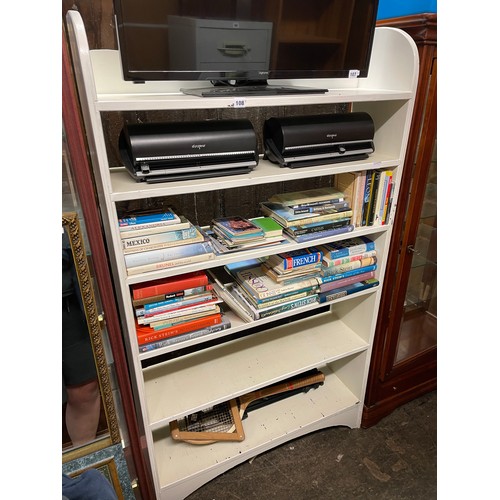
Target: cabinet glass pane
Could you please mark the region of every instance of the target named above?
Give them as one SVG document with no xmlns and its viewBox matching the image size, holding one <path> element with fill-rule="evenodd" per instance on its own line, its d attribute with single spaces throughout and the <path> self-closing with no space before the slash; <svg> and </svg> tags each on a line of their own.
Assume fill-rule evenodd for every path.
<svg viewBox="0 0 500 500">
<path fill-rule="evenodd" d="M 437 330 L 437 176 L 436 143 L 435 143 L 427 181 L 426 190 L 421 212 L 415 247 L 405 300 L 404 309 L 398 342 L 396 358 L 397 363 L 414 356 L 436 345 Z"/>
</svg>

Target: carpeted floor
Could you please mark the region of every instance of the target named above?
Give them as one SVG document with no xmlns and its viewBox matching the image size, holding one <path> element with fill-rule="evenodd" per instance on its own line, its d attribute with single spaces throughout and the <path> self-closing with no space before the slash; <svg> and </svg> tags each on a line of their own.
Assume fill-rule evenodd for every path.
<svg viewBox="0 0 500 500">
<path fill-rule="evenodd" d="M 187 500 L 249 500 L 253 499 L 302 500 L 378 499 L 397 500 L 431 500 L 437 497 L 437 392 L 432 392 L 402 406 L 369 429 L 332 428 L 319 431 L 282 445 L 234 468 L 200 488 L 189 496 Z"/>
</svg>

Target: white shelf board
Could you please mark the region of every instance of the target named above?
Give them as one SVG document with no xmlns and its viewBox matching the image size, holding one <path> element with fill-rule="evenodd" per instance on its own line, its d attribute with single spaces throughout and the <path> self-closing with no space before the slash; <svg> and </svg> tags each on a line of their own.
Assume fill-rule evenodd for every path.
<svg viewBox="0 0 500 500">
<path fill-rule="evenodd" d="M 281 168 L 267 160 L 261 159 L 256 167 L 250 173 L 231 176 L 212 177 L 203 179 L 198 179 L 147 184 L 146 182 L 136 182 L 124 167 L 111 168 L 111 183 L 112 189 L 111 198 L 114 202 L 157 197 L 215 191 L 257 185 L 339 174 L 348 171 L 358 171 L 382 168 L 396 168 L 401 160 L 375 152 L 366 159 L 340 163 L 306 167 L 293 169 L 289 168 Z"/>
<path fill-rule="evenodd" d="M 364 351 L 368 348 L 367 343 L 341 321 L 331 311 L 321 315 L 299 320 L 223 345 L 206 349 L 181 358 L 145 368 L 143 372 L 148 418 L 151 431 L 165 426 L 173 420 L 270 384 L 349 355 Z M 168 394 L 176 394 L 176 398 L 169 398 Z"/>
<path fill-rule="evenodd" d="M 100 49 L 89 51 L 95 81 L 96 101 L 95 105 L 98 111 L 168 110 L 210 109 L 234 107 L 236 97 L 220 97 L 202 98 L 181 93 L 179 89 L 183 87 L 210 87 L 209 82 L 150 81 L 142 83 L 127 81 L 123 79 L 119 54 L 117 50 Z M 412 92 L 402 89 L 360 88 L 357 80 L 339 79 L 335 80 L 314 81 L 298 80 L 287 83 L 297 85 L 328 89 L 328 93 L 283 95 L 277 96 L 238 96 L 238 100 L 245 99 L 245 107 L 258 107 L 292 105 L 306 105 L 369 101 L 407 100 L 412 98 Z M 278 84 L 287 82 L 270 80 L 269 84 Z"/>
<path fill-rule="evenodd" d="M 340 416 L 350 409 L 359 407 L 359 399 L 332 373 L 322 369 L 326 376 L 324 385 L 307 393 L 302 393 L 251 412 L 243 422 L 245 437 L 243 442 L 220 442 L 205 446 L 173 441 L 170 437 L 168 430 L 164 429 L 154 434 L 154 451 L 157 463 L 161 487 L 172 486 L 196 475 L 208 473 L 219 474 L 218 468 L 229 468 L 228 462 L 238 457 L 240 462 L 248 459 L 294 437 L 325 426 L 332 421 L 331 417 Z M 178 498 L 174 495 L 167 498 Z"/>
</svg>

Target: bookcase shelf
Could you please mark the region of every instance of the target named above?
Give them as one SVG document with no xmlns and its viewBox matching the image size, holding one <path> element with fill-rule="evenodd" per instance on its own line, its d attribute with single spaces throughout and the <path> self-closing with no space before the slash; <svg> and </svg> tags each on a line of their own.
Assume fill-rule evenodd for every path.
<svg viewBox="0 0 500 500">
<path fill-rule="evenodd" d="M 81 16 L 77 11 L 69 11 L 67 17 L 68 30 L 103 222 L 138 414 L 142 421 L 157 499 L 182 499 L 208 481 L 245 460 L 296 437 L 333 425 L 360 426 L 366 382 L 392 226 L 414 102 L 418 70 L 418 57 L 414 41 L 402 31 L 390 28 L 376 28 L 369 76 L 365 79 L 278 82 L 329 88 L 327 94 L 247 97 L 243 107 L 254 108 L 323 105 L 347 103 L 352 111 L 367 111 L 375 123 L 375 152 L 366 160 L 294 169 L 281 168 L 262 158 L 252 173 L 228 177 L 149 184 L 135 182 L 121 165 L 110 165 L 106 147 L 104 114 L 125 112 L 221 110 L 234 107 L 234 98 L 202 98 L 180 94 L 180 82 L 148 82 L 139 85 L 122 80 L 119 53 L 114 50 L 90 50 Z M 209 261 L 131 276 L 127 275 L 118 227 L 118 210 L 121 203 L 159 198 L 192 196 L 197 194 L 308 179 L 389 167 L 395 173 L 396 189 L 389 224 L 382 226 L 358 227 L 352 232 L 306 243 L 293 242 L 220 256 Z M 223 266 L 229 263 L 367 234 L 376 243 L 379 286 L 323 304 L 316 304 L 249 323 L 228 311 L 231 327 L 224 331 L 147 352 L 139 352 L 130 293 L 130 285 L 197 270 Z M 220 442 L 202 447 L 175 441 L 170 437 L 169 422 L 312 369 L 320 369 L 325 375 L 325 384 L 315 389 L 255 410 L 244 422 L 245 438 L 242 442 Z"/>
</svg>

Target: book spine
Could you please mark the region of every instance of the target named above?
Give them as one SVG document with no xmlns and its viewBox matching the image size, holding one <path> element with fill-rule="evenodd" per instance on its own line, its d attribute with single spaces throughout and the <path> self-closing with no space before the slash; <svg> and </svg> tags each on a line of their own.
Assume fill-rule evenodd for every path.
<svg viewBox="0 0 500 500">
<path fill-rule="evenodd" d="M 149 297 L 138 299 L 133 299 L 131 304 L 135 307 L 143 306 L 150 303 L 166 301 L 172 299 L 179 299 L 203 293 L 212 289 L 214 287 L 210 284 L 206 284 L 208 285 L 190 288 L 183 290 L 176 291 L 176 292 L 160 294 Z"/>
<path fill-rule="evenodd" d="M 386 196 L 384 201 L 384 205 L 381 224 L 384 225 L 387 223 L 388 209 L 389 205 L 389 201 L 391 197 L 393 185 L 393 180 L 392 175 L 391 175 L 388 186 Z"/>
<path fill-rule="evenodd" d="M 314 233 L 306 234 L 299 236 L 293 238 L 299 243 L 306 242 L 321 238 L 333 236 L 350 232 L 354 231 L 354 225 L 351 224 L 331 230 Z"/>
<path fill-rule="evenodd" d="M 374 220 L 376 207 L 376 202 L 380 185 L 381 171 L 377 170 L 373 173 L 371 192 L 370 195 L 370 200 L 368 209 L 367 224 L 368 226 L 372 226 L 374 224 Z"/>
<path fill-rule="evenodd" d="M 138 324 L 143 325 L 163 320 L 178 318 L 190 314 L 194 314 L 213 311 L 217 306 L 217 302 L 221 302 L 217 298 L 216 300 L 208 301 L 206 303 L 187 306 L 182 306 L 176 309 L 143 316 L 137 318 Z"/>
<path fill-rule="evenodd" d="M 168 242 L 160 243 L 153 244 L 144 246 L 131 248 L 123 251 L 124 255 L 128 255 L 138 253 L 171 248 L 176 247 L 180 247 L 186 245 L 203 242 L 205 238 L 200 234 L 188 239 L 180 239 Z"/>
<path fill-rule="evenodd" d="M 209 260 L 213 260 L 215 257 L 215 253 L 206 253 L 172 260 L 132 267 L 127 269 L 127 275 L 131 276 L 158 270 L 181 266 Z"/>
<path fill-rule="evenodd" d="M 335 281 L 352 276 L 358 275 L 367 272 L 374 271 L 378 268 L 376 264 L 374 265 L 356 269 L 342 273 L 334 274 L 333 275 L 317 277 L 317 279 L 320 285 L 322 284 L 329 283 Z"/>
<path fill-rule="evenodd" d="M 284 227 L 290 227 L 299 225 L 303 226 L 316 223 L 330 221 L 336 221 L 340 219 L 348 218 L 352 217 L 352 209 L 348 210 L 335 213 L 331 213 L 317 216 L 313 217 L 303 218 L 298 220 L 288 221 L 280 217 L 280 223 L 282 223 Z"/>
<path fill-rule="evenodd" d="M 167 281 L 159 282 L 156 281 L 132 286 L 133 295 L 133 299 L 140 299 L 162 294 L 167 294 L 185 291 L 187 289 L 203 286 L 205 286 L 209 283 L 207 274 L 202 271 L 199 272 L 189 273 L 185 275 L 180 275 L 173 279 L 168 279 Z"/>
<path fill-rule="evenodd" d="M 359 260 L 355 260 L 347 263 L 336 266 L 328 267 L 323 268 L 322 272 L 323 276 L 328 276 L 333 274 L 344 273 L 353 270 L 377 264 L 377 258 L 375 257 L 371 257 Z"/>
<path fill-rule="evenodd" d="M 154 234 L 122 239 L 122 246 L 124 250 L 133 250 L 137 248 L 148 247 L 161 243 L 176 242 L 180 240 L 184 240 L 191 239 L 201 234 L 193 225 L 189 228 L 180 230 L 165 232 Z"/>
<path fill-rule="evenodd" d="M 375 250 L 375 243 L 372 241 L 365 241 L 365 243 L 361 243 L 353 245 L 340 248 L 329 250 L 327 245 L 324 253 L 325 257 L 332 259 L 350 256 L 356 255 L 370 251 Z"/>
<path fill-rule="evenodd" d="M 213 310 L 201 312 L 196 313 L 192 314 L 189 313 L 185 315 L 173 318 L 160 320 L 149 323 L 149 327 L 153 328 L 155 330 L 161 330 L 168 327 L 174 326 L 208 316 L 214 314 L 222 312 L 218 304 Z"/>
<path fill-rule="evenodd" d="M 304 226 L 292 226 L 288 228 L 284 229 L 285 233 L 294 236 L 299 236 L 312 233 L 335 229 L 349 225 L 350 221 L 350 217 L 345 217 L 347 218 L 342 218 L 336 221 L 313 224 L 308 225 Z"/>
<path fill-rule="evenodd" d="M 320 285 L 319 292 L 322 293 L 344 287 L 353 283 L 370 279 L 375 277 L 375 273 L 376 272 L 372 271 L 349 277 L 341 279 L 337 281 L 333 281 L 333 282 Z"/>
<path fill-rule="evenodd" d="M 379 281 L 373 278 L 367 280 L 351 284 L 341 289 L 319 295 L 318 299 L 319 303 L 329 302 L 338 298 L 342 296 L 353 294 L 379 285 Z"/>
<path fill-rule="evenodd" d="M 211 293 L 204 293 L 198 295 L 180 298 L 169 299 L 164 301 L 146 304 L 142 307 L 136 308 L 136 316 L 148 316 L 160 312 L 174 309 L 194 304 L 205 302 L 214 299 L 214 295 Z"/>
<path fill-rule="evenodd" d="M 296 208 L 292 207 L 285 206 L 289 212 L 293 215 L 299 215 L 307 213 L 315 213 L 320 212 L 324 210 L 333 209 L 341 211 L 349 208 L 349 204 L 347 201 L 335 202 L 320 202 L 313 205 L 309 205 L 297 207 Z"/>
<path fill-rule="evenodd" d="M 167 338 L 159 341 L 146 344 L 139 346 L 139 353 L 147 352 L 166 347 L 190 340 L 229 329 L 232 325 L 228 319 L 224 319 L 221 323 L 209 326 L 205 328 L 182 334 Z"/>
<path fill-rule="evenodd" d="M 331 267 L 343 265 L 357 260 L 361 260 L 376 256 L 377 254 L 376 250 L 369 251 L 354 255 L 351 255 L 343 257 L 331 259 L 325 256 L 322 261 L 323 267 Z"/>
<path fill-rule="evenodd" d="M 362 211 L 363 201 L 364 188 L 366 180 L 366 171 L 364 171 L 359 173 L 359 175 L 356 181 L 356 192 L 355 199 L 353 203 L 353 222 L 356 228 L 361 226 Z"/>
<path fill-rule="evenodd" d="M 368 212 L 370 201 L 371 195 L 372 181 L 374 174 L 373 172 L 367 172 L 366 177 L 363 198 L 362 207 L 362 215 L 361 226 L 366 226 L 368 219 Z"/>
<path fill-rule="evenodd" d="M 282 263 L 278 267 L 284 271 L 301 267 L 314 264 L 320 262 L 324 253 L 316 249 L 305 249 L 302 251 L 293 252 L 289 253 L 279 254 L 278 257 L 282 259 Z"/>
<path fill-rule="evenodd" d="M 137 336 L 138 344 L 141 345 L 163 339 L 169 337 L 186 333 L 220 323 L 222 320 L 221 313 L 209 316 L 175 326 L 156 331 L 151 329 L 151 332 L 137 332 Z"/>
<path fill-rule="evenodd" d="M 176 259 L 191 257 L 201 254 L 212 253 L 213 251 L 211 245 L 206 241 L 185 245 L 181 245 L 163 249 L 147 251 L 143 252 L 124 255 L 125 263 L 126 267 L 129 268 L 151 264 L 159 263 Z"/>
<path fill-rule="evenodd" d="M 289 311 L 312 304 L 318 302 L 317 293 L 304 298 L 296 300 L 292 302 L 285 303 L 267 310 L 263 310 L 258 312 L 259 320 L 267 317 L 272 316 L 285 312 Z"/>
<path fill-rule="evenodd" d="M 119 231 L 121 239 L 133 238 L 141 236 L 150 235 L 161 233 L 166 233 L 172 231 L 183 230 L 188 229 L 193 226 L 186 218 L 182 218 L 180 223 L 173 224 L 169 224 L 159 223 L 160 225 L 153 224 L 153 227 L 140 228 L 143 226 L 141 225 L 136 226 L 132 226 L 132 230 L 127 227 L 119 228 Z"/>
<path fill-rule="evenodd" d="M 178 217 L 174 213 L 169 211 L 161 213 L 135 216 L 136 217 L 122 218 L 118 219 L 119 227 L 128 226 L 134 226 L 140 224 L 161 222 L 178 220 Z"/>
</svg>

